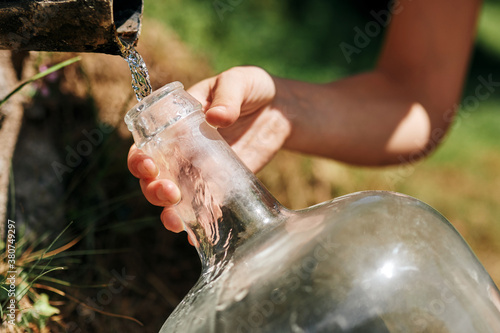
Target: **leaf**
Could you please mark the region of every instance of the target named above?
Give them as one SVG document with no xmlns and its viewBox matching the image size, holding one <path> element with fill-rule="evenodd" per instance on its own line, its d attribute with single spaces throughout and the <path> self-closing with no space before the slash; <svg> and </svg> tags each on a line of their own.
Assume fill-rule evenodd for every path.
<svg viewBox="0 0 500 333">
<path fill-rule="evenodd" d="M 30 310 L 31 314 L 32 321 L 38 322 L 38 325 L 42 330 L 45 326 L 45 324 L 50 317 L 56 314 L 60 314 L 60 310 L 54 307 L 49 304 L 49 298 L 47 294 L 42 293 L 35 302 Z"/>
<path fill-rule="evenodd" d="M 49 298 L 47 294 L 43 293 L 42 293 L 33 305 L 33 309 L 41 316 L 46 317 L 50 317 L 55 314 L 59 314 L 60 310 L 56 308 L 51 306 L 49 303 Z"/>
<path fill-rule="evenodd" d="M 0 107 L 10 98 L 16 93 L 21 90 L 24 86 L 48 75 L 62 68 L 80 60 L 82 58 L 78 56 L 57 64 L 51 67 L 46 70 L 35 75 L 26 81 L 22 83 L 12 91 L 4 98 L 0 101 Z"/>
</svg>

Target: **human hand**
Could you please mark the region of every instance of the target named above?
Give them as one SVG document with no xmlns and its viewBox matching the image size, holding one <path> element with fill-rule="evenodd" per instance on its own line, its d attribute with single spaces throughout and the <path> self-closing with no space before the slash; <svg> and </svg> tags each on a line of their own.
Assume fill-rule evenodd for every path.
<svg viewBox="0 0 500 333">
<path fill-rule="evenodd" d="M 262 69 L 257 67 L 235 67 L 218 75 L 199 82 L 187 91 L 201 102 L 207 122 L 216 127 L 235 152 L 250 169 L 255 172 L 262 168 L 274 155 L 281 147 L 290 132 L 290 125 L 284 114 L 276 106 L 276 92 L 275 79 Z M 181 194 L 177 186 L 170 179 L 157 179 L 158 170 L 152 159 L 134 146 L 129 150 L 128 165 L 130 172 L 139 179 L 142 191 L 148 201 L 154 205 L 165 207 L 161 215 L 161 219 L 165 227 L 174 232 L 179 232 L 183 230 L 183 224 L 172 206 L 180 200 Z"/>
</svg>

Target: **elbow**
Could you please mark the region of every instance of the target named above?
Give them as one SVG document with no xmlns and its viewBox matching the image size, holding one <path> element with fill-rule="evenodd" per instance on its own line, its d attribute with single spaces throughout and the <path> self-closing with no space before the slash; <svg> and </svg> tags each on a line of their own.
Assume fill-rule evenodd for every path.
<svg viewBox="0 0 500 333">
<path fill-rule="evenodd" d="M 460 97 L 459 85 L 447 85 L 435 79 L 408 79 L 396 78 L 382 71 L 383 76 L 397 87 L 406 101 L 406 107 L 404 111 L 404 115 L 394 129 L 386 143 L 385 148 L 387 159 L 385 164 L 396 164 L 413 163 L 430 155 L 439 147 L 454 121 Z"/>
<path fill-rule="evenodd" d="M 432 154 L 439 146 L 442 142 L 446 134 L 447 130 L 441 127 L 429 128 L 429 134 L 425 140 L 418 140 L 412 145 L 396 152 L 390 150 L 389 154 L 391 157 L 391 162 L 387 164 L 412 164 L 416 163 Z"/>
<path fill-rule="evenodd" d="M 385 148 L 388 159 L 388 164 L 400 164 L 415 163 L 430 155 L 440 146 L 451 126 L 456 111 L 456 107 L 450 107 L 443 112 L 435 112 L 436 110 L 425 108 L 419 103 L 414 103 L 411 108 L 406 118 L 396 130 L 388 141 Z"/>
</svg>

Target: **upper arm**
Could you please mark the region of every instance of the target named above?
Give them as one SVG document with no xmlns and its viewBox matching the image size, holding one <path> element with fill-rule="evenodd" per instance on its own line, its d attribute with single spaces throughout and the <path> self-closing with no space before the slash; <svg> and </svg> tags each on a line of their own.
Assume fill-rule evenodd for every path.
<svg viewBox="0 0 500 333">
<path fill-rule="evenodd" d="M 459 101 L 466 73 L 475 34 L 477 18 L 481 2 L 480 0 L 443 0 L 427 1 L 401 0 L 395 1 L 392 18 L 377 68 L 404 87 L 410 98 L 414 98 L 424 106 L 434 127 L 439 126 L 446 127 L 447 113 Z"/>
</svg>

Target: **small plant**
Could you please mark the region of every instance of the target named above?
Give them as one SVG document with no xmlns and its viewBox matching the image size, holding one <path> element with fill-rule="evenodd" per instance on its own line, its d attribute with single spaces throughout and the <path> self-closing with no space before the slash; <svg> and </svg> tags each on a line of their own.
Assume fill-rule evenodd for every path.
<svg viewBox="0 0 500 333">
<path fill-rule="evenodd" d="M 24 87 L 29 84 L 33 82 L 57 71 L 62 68 L 81 60 L 81 57 L 77 56 L 67 60 L 45 69 L 39 73 L 33 76 L 19 85 L 0 101 L 0 107 L 8 101 L 11 97 L 17 93 Z"/>
<path fill-rule="evenodd" d="M 56 270 L 63 270 L 65 267 L 51 265 L 53 257 L 75 245 L 82 238 L 79 237 L 56 249 L 52 249 L 60 237 L 67 230 L 68 226 L 52 242 L 46 249 L 36 249 L 38 244 L 29 241 L 29 237 L 19 237 L 23 235 L 22 230 L 8 227 L 8 230 L 14 230 L 13 234 L 8 232 L 6 241 L 0 241 L 0 280 L 1 284 L 0 295 L 0 317 L 7 332 L 44 332 L 48 321 L 58 319 L 54 316 L 59 314 L 59 310 L 51 305 L 47 294 L 39 293 L 38 289 L 54 289 L 53 287 L 36 281 L 43 281 L 45 276 Z M 8 226 L 15 226 L 15 222 L 10 220 Z M 18 237 L 9 237 L 14 234 Z M 15 242 L 16 238 L 21 241 Z"/>
</svg>

